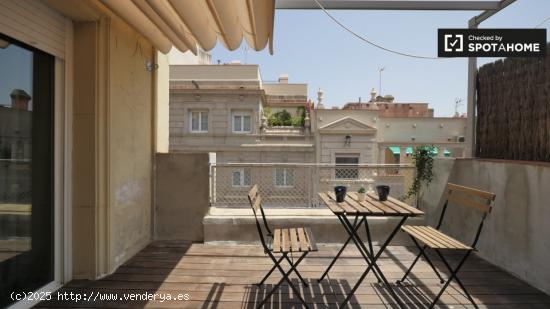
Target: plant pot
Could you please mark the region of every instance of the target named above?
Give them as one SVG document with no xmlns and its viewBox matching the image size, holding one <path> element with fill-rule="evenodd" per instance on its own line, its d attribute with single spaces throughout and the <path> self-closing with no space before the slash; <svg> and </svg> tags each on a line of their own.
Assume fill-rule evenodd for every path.
<svg viewBox="0 0 550 309">
<path fill-rule="evenodd" d="M 386 201 L 390 191 L 390 187 L 386 185 L 379 185 L 377 186 L 376 186 L 378 197 L 379 197 L 379 201 Z"/>
<path fill-rule="evenodd" d="M 358 201 L 363 202 L 364 202 L 366 197 L 366 193 L 362 192 L 364 193 L 359 193 L 359 192 L 357 193 Z"/>
<path fill-rule="evenodd" d="M 344 186 L 335 186 L 334 189 L 335 194 L 336 198 L 336 202 L 340 203 L 344 202 L 345 197 L 347 192 L 347 188 Z"/>
</svg>

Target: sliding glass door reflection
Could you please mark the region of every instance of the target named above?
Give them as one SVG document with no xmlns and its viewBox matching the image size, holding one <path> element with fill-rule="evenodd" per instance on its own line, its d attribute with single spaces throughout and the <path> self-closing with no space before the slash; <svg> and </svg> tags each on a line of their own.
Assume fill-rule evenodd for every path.
<svg viewBox="0 0 550 309">
<path fill-rule="evenodd" d="M 11 292 L 30 292 L 54 280 L 54 241 L 53 224 L 54 216 L 53 193 L 53 115 L 54 57 L 26 46 L 0 34 L 0 308 L 13 302 L 10 296 Z"/>
</svg>

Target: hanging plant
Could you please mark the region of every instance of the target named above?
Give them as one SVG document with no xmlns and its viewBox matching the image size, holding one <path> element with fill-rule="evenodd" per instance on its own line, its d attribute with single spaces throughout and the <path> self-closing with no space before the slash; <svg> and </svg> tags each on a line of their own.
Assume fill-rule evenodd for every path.
<svg viewBox="0 0 550 309">
<path fill-rule="evenodd" d="M 419 207 L 419 202 L 421 197 L 423 193 L 423 188 L 425 188 L 430 184 L 434 177 L 433 172 L 433 159 L 435 151 L 435 146 L 430 146 L 423 145 L 415 148 L 415 151 L 413 152 L 412 157 L 415 167 L 415 177 L 405 197 L 406 199 L 414 196 L 416 202 L 416 206 Z"/>
</svg>

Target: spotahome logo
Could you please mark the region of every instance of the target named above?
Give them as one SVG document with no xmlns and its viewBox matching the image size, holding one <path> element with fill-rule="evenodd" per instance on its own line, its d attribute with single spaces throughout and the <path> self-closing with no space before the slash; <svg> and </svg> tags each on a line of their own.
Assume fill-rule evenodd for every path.
<svg viewBox="0 0 550 309">
<path fill-rule="evenodd" d="M 455 35 L 451 34 L 445 34 L 444 37 L 444 44 L 445 52 L 454 52 L 452 51 L 459 52 L 463 52 L 463 35 L 459 34 Z"/>
<path fill-rule="evenodd" d="M 532 56 L 541 57 L 546 55 L 546 29 L 438 29 L 438 57 L 528 57 Z"/>
</svg>

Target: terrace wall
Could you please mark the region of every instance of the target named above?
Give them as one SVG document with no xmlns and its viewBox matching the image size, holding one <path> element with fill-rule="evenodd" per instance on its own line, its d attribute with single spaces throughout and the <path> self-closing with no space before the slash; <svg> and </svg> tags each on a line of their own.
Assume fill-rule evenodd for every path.
<svg viewBox="0 0 550 309">
<path fill-rule="evenodd" d="M 170 240 L 174 239 L 181 240 L 204 241 L 202 221 L 209 209 L 209 169 L 207 153 L 185 154 L 180 153 L 156 154 L 156 168 L 155 227 L 155 239 Z"/>
<path fill-rule="evenodd" d="M 550 182 L 550 164 L 500 160 L 442 158 L 435 161 L 434 170 L 436 178 L 423 197 L 421 208 L 427 212 L 427 222 L 433 226 L 437 223 L 442 205 L 442 196 L 446 183 L 450 182 L 494 192 L 496 196 L 493 208 L 486 221 L 478 246 L 478 255 L 488 261 L 506 270 L 545 292 L 550 294 L 550 265 L 547 260 L 550 255 L 550 210 L 548 186 Z M 443 230 L 463 241 L 471 243 L 479 218 L 475 213 L 449 205 Z"/>
</svg>

